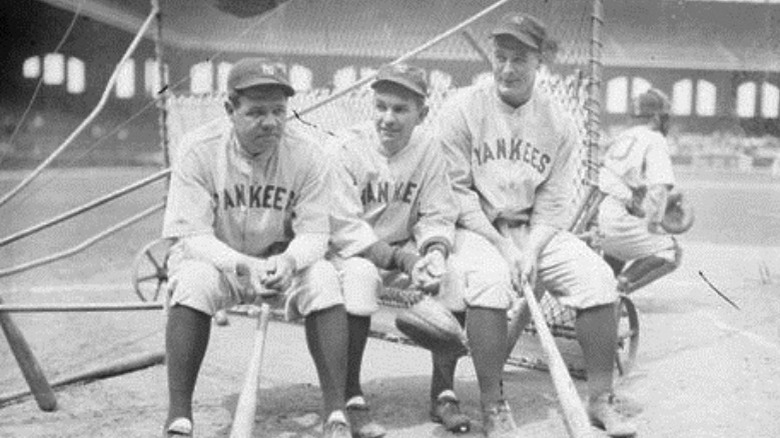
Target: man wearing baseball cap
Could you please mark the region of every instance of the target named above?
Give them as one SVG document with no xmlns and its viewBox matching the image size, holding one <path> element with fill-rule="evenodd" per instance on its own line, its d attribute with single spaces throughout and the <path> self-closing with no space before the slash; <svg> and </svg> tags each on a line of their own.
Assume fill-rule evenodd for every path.
<svg viewBox="0 0 780 438">
<path fill-rule="evenodd" d="M 436 138 L 448 158 L 450 178 L 461 207 L 450 266 L 462 277 L 463 295 L 468 309 L 466 323 L 469 345 L 479 383 L 485 435 L 491 438 L 519 437 L 510 407 L 503 396 L 501 381 L 504 362 L 513 345 L 508 336 L 507 311 L 518 298 L 523 284 L 540 287 L 554 295 L 562 304 L 576 310 L 575 326 L 584 357 L 588 381 L 588 413 L 593 424 L 605 428 L 610 436 L 634 436 L 635 427 L 620 417 L 613 405 L 613 372 L 617 342 L 616 306 L 618 299 L 615 280 L 607 264 L 568 230 L 573 214 L 571 207 L 576 173 L 577 146 L 580 141 L 576 125 L 570 116 L 545 89 L 536 86 L 536 74 L 545 61 L 554 57 L 556 46 L 541 21 L 527 14 L 512 13 L 502 18 L 491 33 L 493 80 L 466 88 L 445 103 L 439 112 Z M 527 326 L 530 316 L 526 308 L 516 319 L 520 328 Z"/>
<path fill-rule="evenodd" d="M 599 229 L 605 236 L 600 242 L 605 258 L 613 269 L 618 279 L 618 288 L 621 292 L 629 294 L 674 271 L 682 262 L 682 249 L 677 240 L 662 227 L 668 201 L 676 184 L 666 136 L 669 126 L 670 100 L 661 90 L 652 88 L 634 98 L 631 125 L 609 142 L 599 176 L 601 190 L 608 195 L 599 207 Z"/>
<path fill-rule="evenodd" d="M 347 355 L 347 317 L 335 266 L 323 259 L 329 240 L 331 195 L 334 185 L 333 167 L 323 157 L 316 142 L 298 125 L 287 125 L 288 99 L 294 92 L 279 65 L 257 58 L 247 58 L 236 62 L 228 76 L 227 121 L 218 120 L 188 134 L 178 147 L 180 151 L 172 171 L 162 235 L 173 242 L 168 256 L 170 303 L 166 333 L 166 357 L 170 408 L 164 429 L 165 436 L 191 436 L 193 432 L 192 395 L 208 342 L 212 316 L 218 311 L 240 303 L 252 303 L 262 295 L 275 293 L 284 301 L 288 318 L 304 317 L 307 343 L 319 375 L 326 418 L 344 418 L 344 389 Z M 322 436 L 346 438 L 351 435 L 345 422 L 327 421 Z"/>
<path fill-rule="evenodd" d="M 462 300 L 452 299 L 437 287 L 447 268 L 447 260 L 453 244 L 454 224 L 458 209 L 446 171 L 446 159 L 423 125 L 428 112 L 426 101 L 428 90 L 425 70 L 405 64 L 382 67 L 371 85 L 373 92 L 373 118 L 339 133 L 328 150 L 341 165 L 340 173 L 344 197 L 338 204 L 342 207 L 353 210 L 372 227 L 378 238 L 392 247 L 394 251 L 411 253 L 417 259 L 410 270 L 380 266 L 380 271 L 365 259 L 342 257 L 334 261 L 340 268 L 350 331 L 349 359 L 346 393 L 348 413 L 355 437 L 372 438 L 384 435 L 384 430 L 371 420 L 360 382 L 361 361 L 370 325 L 370 317 L 378 309 L 377 296 L 387 284 L 400 288 L 415 287 L 437 295 L 438 300 L 454 310 L 464 310 Z M 436 419 L 453 430 L 468 431 L 469 419 L 457 411 L 457 400 L 450 390 L 440 405 L 445 408 L 435 411 Z M 334 252 L 341 255 L 350 240 L 336 230 L 332 242 Z M 433 399 L 452 387 L 451 383 L 441 383 L 434 377 Z"/>
</svg>

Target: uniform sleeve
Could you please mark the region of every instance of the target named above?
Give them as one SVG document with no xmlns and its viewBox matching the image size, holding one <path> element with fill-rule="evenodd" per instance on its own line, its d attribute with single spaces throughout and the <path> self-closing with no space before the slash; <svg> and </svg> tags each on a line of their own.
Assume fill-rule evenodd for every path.
<svg viewBox="0 0 780 438">
<path fill-rule="evenodd" d="M 419 201 L 419 218 L 415 224 L 413 230 L 414 238 L 421 253 L 425 254 L 430 246 L 437 244 L 443 245 L 446 253 L 451 252 L 454 242 L 454 226 L 459 213 L 458 204 L 447 173 L 447 166 L 443 156 L 437 144 L 428 144 L 429 150 L 426 156 L 427 160 L 422 164 L 425 168 L 426 174 L 424 179 Z"/>
<path fill-rule="evenodd" d="M 574 209 L 572 204 L 575 194 L 575 189 L 577 156 L 575 152 L 579 145 L 580 139 L 573 121 L 567 117 L 563 117 L 566 125 L 563 130 L 559 146 L 547 179 L 541 184 L 536 189 L 533 211 L 531 215 L 531 225 L 545 225 L 557 229 L 565 230 L 569 228 Z"/>
<path fill-rule="evenodd" d="M 344 164 L 349 162 L 340 159 L 341 155 L 331 155 L 331 160 L 334 168 L 332 183 L 333 189 L 331 190 L 332 200 L 330 214 L 330 223 L 331 231 L 330 242 L 333 249 L 339 256 L 346 258 L 356 255 L 375 243 L 378 239 L 371 226 L 362 219 L 363 208 L 360 198 L 360 189 L 357 182 L 358 176 L 353 174 L 354 169 L 350 169 Z"/>
<path fill-rule="evenodd" d="M 333 170 L 329 160 L 325 159 L 316 160 L 312 158 L 306 170 L 302 186 L 294 201 L 292 227 L 294 236 L 285 252 L 295 260 L 297 269 L 304 269 L 323 257 L 326 251 L 330 231 L 329 214 L 329 208 L 331 201 Z"/>
<path fill-rule="evenodd" d="M 188 153 L 184 154 L 173 167 L 167 197 L 162 234 L 164 238 L 171 238 L 199 234 L 213 234 L 215 202 L 210 189 L 208 173 L 192 149 L 188 148 Z"/>
</svg>

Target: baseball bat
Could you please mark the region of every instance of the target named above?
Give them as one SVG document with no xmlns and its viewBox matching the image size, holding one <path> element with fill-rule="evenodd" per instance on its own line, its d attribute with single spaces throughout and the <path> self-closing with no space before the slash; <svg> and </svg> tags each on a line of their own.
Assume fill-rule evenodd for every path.
<svg viewBox="0 0 780 438">
<path fill-rule="evenodd" d="M 564 422 L 570 437 L 575 438 L 591 437 L 591 429 L 589 420 L 576 388 L 545 320 L 544 315 L 532 289 L 528 283 L 524 282 L 522 288 L 522 292 L 536 327 L 539 338 L 547 359 L 554 386 L 563 412 Z"/>
<path fill-rule="evenodd" d="M 57 406 L 57 401 L 55 395 L 44 374 L 38 362 L 28 344 L 21 331 L 16 325 L 10 315 L 5 312 L 0 312 L 0 325 L 22 373 L 40 409 L 47 412 L 54 411 Z M 4 302 L 0 297 L 0 306 Z"/>
<path fill-rule="evenodd" d="M 257 405 L 257 395 L 267 329 L 271 309 L 267 303 L 261 303 L 257 325 L 255 331 L 254 343 L 249 365 L 237 405 L 233 423 L 230 434 L 230 438 L 251 438 L 255 423 L 255 416 Z"/>
</svg>

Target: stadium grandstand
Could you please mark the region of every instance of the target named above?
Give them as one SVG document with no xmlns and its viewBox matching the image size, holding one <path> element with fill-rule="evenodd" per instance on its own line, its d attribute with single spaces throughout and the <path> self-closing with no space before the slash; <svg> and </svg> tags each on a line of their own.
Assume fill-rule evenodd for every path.
<svg viewBox="0 0 780 438">
<path fill-rule="evenodd" d="M 756 167 L 769 166 L 780 145 L 780 1 L 654 0 L 604 0 L 602 120 L 606 132 L 626 122 L 629 99 L 653 85 L 672 95 L 678 162 L 684 164 L 694 155 L 732 155 L 733 149 L 754 154 Z M 173 92 L 207 95 L 222 92 L 229 63 L 249 53 L 284 59 L 296 89 L 323 94 L 344 87 L 493 3 L 489 0 L 459 1 L 437 0 L 328 0 L 297 0 L 253 2 L 253 9 L 243 0 L 161 0 L 164 57 Z M 94 107 L 121 56 L 151 8 L 148 0 L 20 0 L 1 4 L 3 54 L 0 118 L 0 169 L 34 164 L 65 137 Z M 156 111 L 144 111 L 161 87 L 155 57 L 154 32 L 149 32 L 129 63 L 121 71 L 111 100 L 97 119 L 58 164 L 67 166 L 82 149 L 78 164 L 142 164 L 152 162 L 159 146 Z M 416 62 L 429 70 L 434 86 L 444 88 L 468 85 L 486 71 L 486 64 L 464 38 L 453 36 L 416 57 Z M 478 40 L 485 38 L 490 20 L 474 23 L 470 30 Z M 112 147 L 100 152 L 89 147 L 110 132 Z M 588 26 L 587 20 L 560 24 L 560 28 Z M 587 51 L 587 40 L 579 46 L 563 46 L 563 50 Z M 534 1 L 511 3 L 511 9 L 520 9 Z"/>
</svg>

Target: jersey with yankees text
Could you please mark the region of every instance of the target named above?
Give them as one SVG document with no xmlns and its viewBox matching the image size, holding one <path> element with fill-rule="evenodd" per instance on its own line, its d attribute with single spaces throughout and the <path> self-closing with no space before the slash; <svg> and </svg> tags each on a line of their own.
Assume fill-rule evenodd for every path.
<svg viewBox="0 0 780 438">
<path fill-rule="evenodd" d="M 328 149 L 345 169 L 344 177 L 351 185 L 353 203 L 360 203 L 360 215 L 374 230 L 379 239 L 392 243 L 399 243 L 414 239 L 420 249 L 434 241 L 440 241 L 451 247 L 454 236 L 454 223 L 457 218 L 458 208 L 447 173 L 445 159 L 439 147 L 421 126 L 415 129 L 407 146 L 389 157 L 385 151 L 371 121 L 354 126 L 342 133 Z"/>
<path fill-rule="evenodd" d="M 450 164 L 450 173 L 463 215 L 481 208 L 490 221 L 500 217 L 509 220 L 529 220 L 533 224 L 543 224 L 562 229 L 568 227 L 573 210 L 572 203 L 575 192 L 575 151 L 580 140 L 573 119 L 542 89 L 537 86 L 530 100 L 518 108 L 513 108 L 499 99 L 493 81 L 488 81 L 463 89 L 446 103 L 439 113 L 437 137 L 441 142 Z"/>
<path fill-rule="evenodd" d="M 229 121 L 221 120 L 203 127 L 183 139 L 177 161 L 173 166 L 163 229 L 163 237 L 182 237 L 204 233 L 212 233 L 220 240 L 239 252 L 254 256 L 265 256 L 273 244 L 284 244 L 300 233 L 329 233 L 328 211 L 330 202 L 330 187 L 333 176 L 328 160 L 321 160 L 321 147 L 300 127 L 288 124 L 279 146 L 256 156 L 250 156 L 240 146 Z"/>
</svg>

